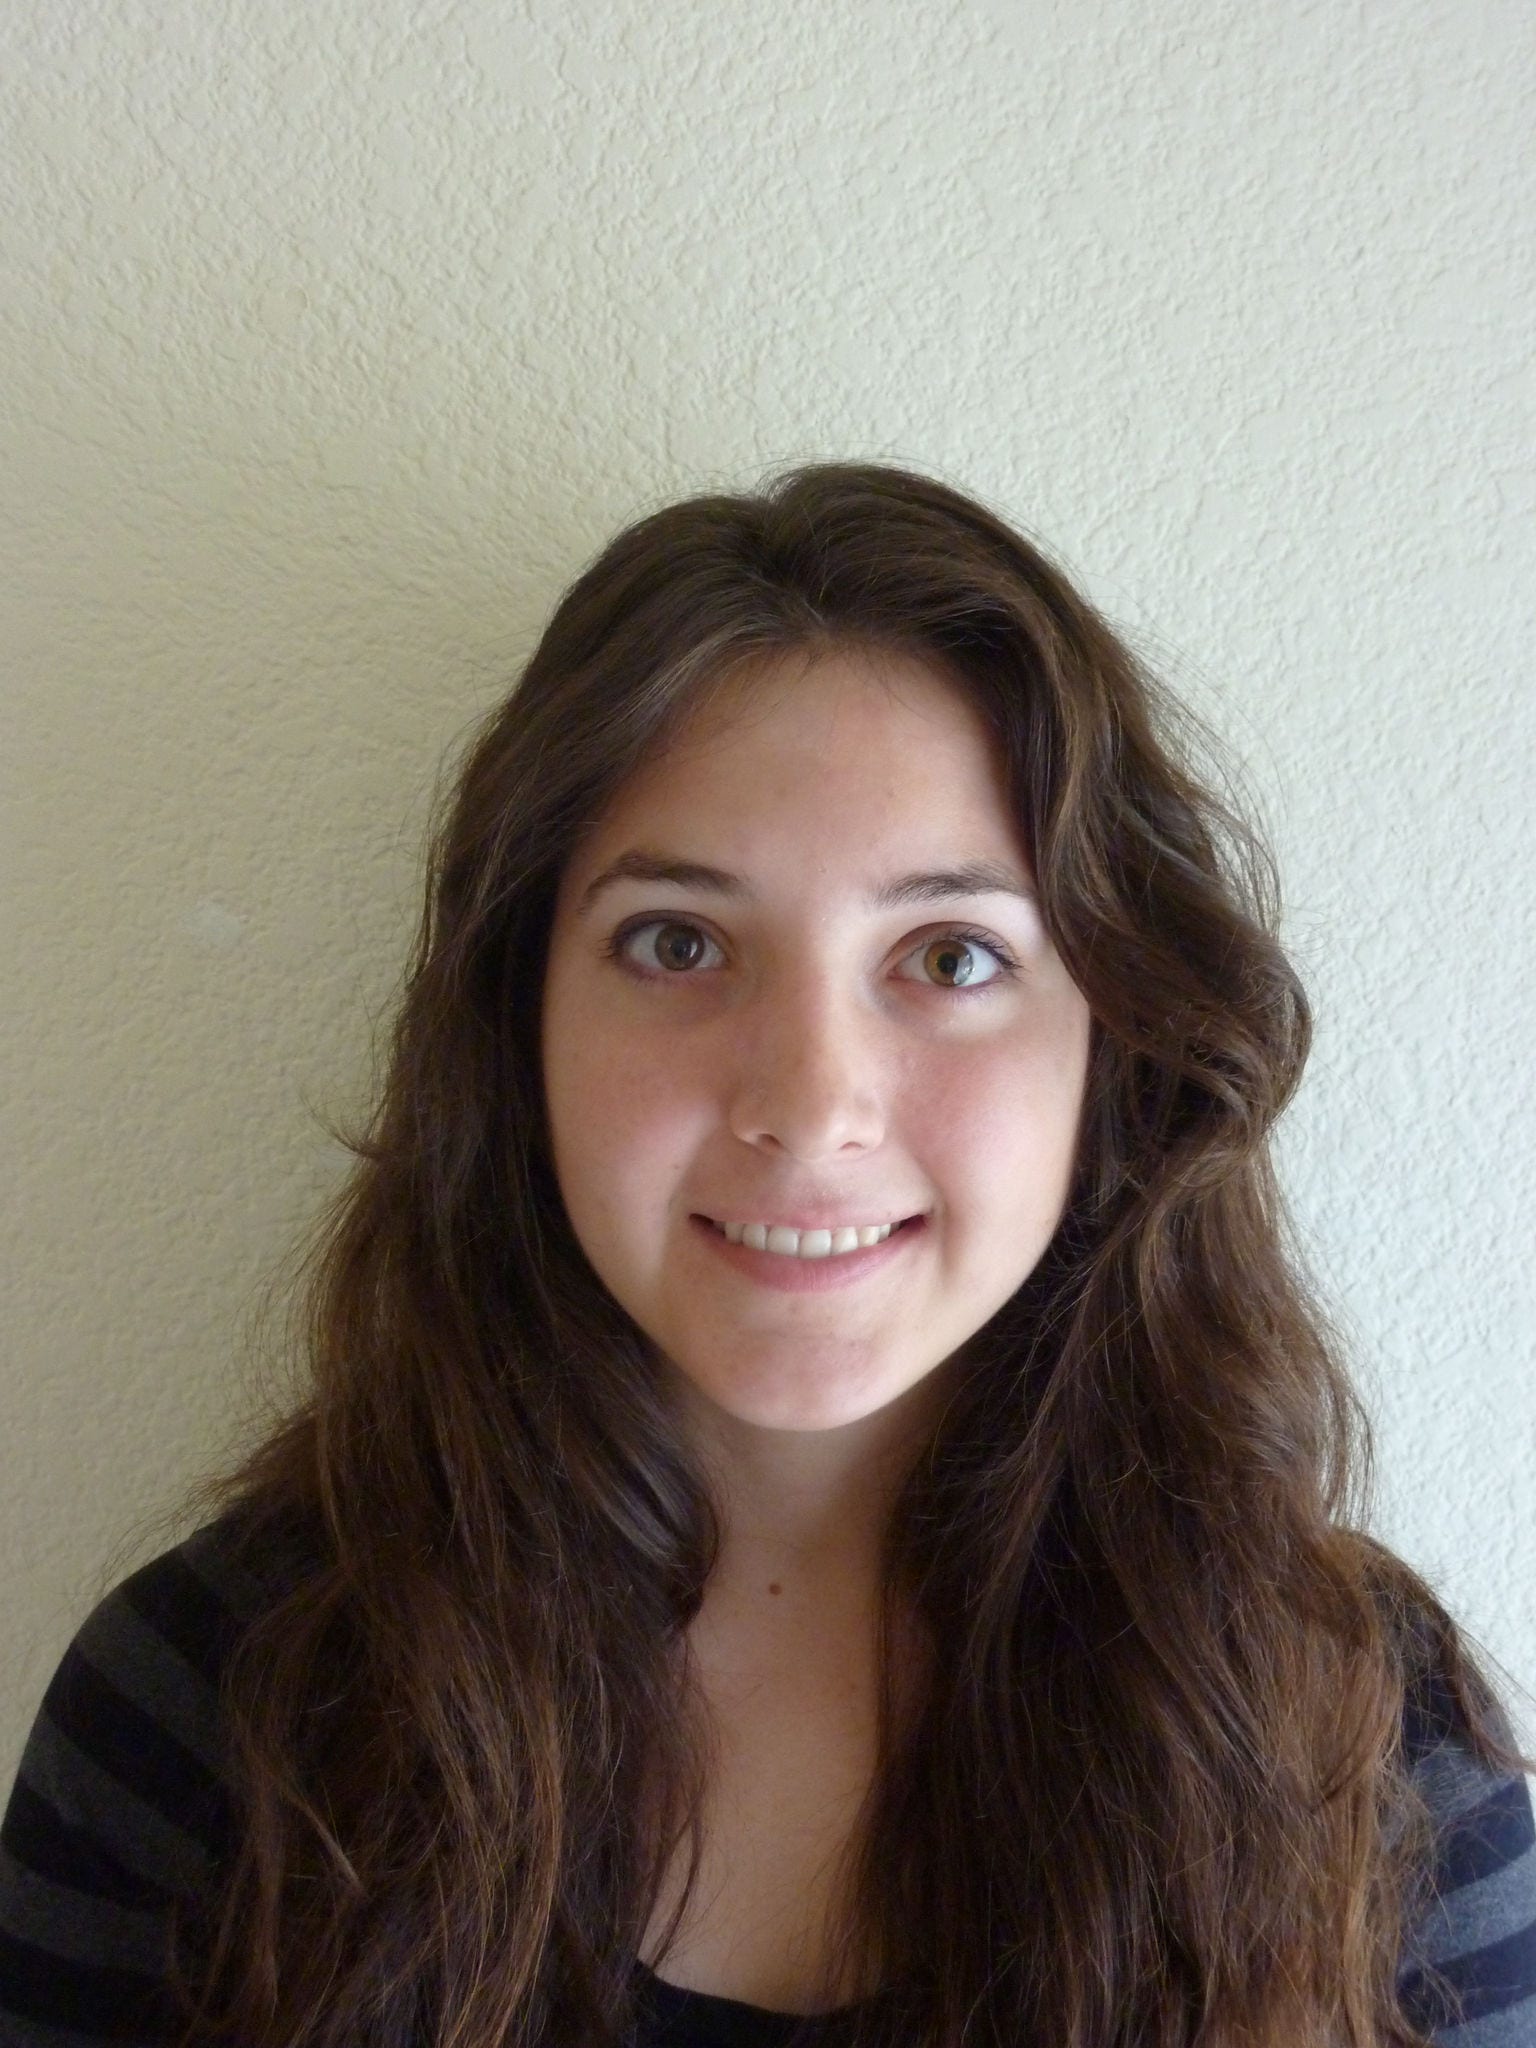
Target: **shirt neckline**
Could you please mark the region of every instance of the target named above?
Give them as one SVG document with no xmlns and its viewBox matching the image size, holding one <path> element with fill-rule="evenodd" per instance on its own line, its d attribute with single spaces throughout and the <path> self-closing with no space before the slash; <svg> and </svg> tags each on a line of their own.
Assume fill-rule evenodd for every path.
<svg viewBox="0 0 1536 2048">
<path fill-rule="evenodd" d="M 841 2024 L 862 2007 L 858 2004 L 845 2005 L 812 2014 L 799 2014 L 763 2007 L 744 2001 L 673 1984 L 637 1959 L 635 1971 L 667 2018 L 680 2018 L 686 2015 L 736 2020 L 755 2029 L 765 2048 L 787 2038 L 791 2029 L 812 2025 L 818 2027 Z"/>
</svg>

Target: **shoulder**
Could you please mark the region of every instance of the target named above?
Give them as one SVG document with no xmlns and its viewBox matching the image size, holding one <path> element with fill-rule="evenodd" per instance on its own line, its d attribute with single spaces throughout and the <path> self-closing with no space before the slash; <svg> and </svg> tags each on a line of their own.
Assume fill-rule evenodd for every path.
<svg viewBox="0 0 1536 2048">
<path fill-rule="evenodd" d="M 219 1691 L 223 1667 L 245 1620 L 258 1604 L 259 1587 L 239 1564 L 230 1525 L 216 1522 L 149 1562 L 115 1587 L 89 1615 L 64 1653 L 44 1696 L 27 1745 L 17 1783 L 20 1801 L 46 1800 L 65 1821 L 84 1821 L 121 1808 L 124 1799 L 145 1827 L 169 1826 L 179 1839 L 152 1859 L 155 1870 L 192 1873 L 200 1860 L 193 1845 L 210 1855 L 219 1847 L 212 1824 L 222 1772 Z"/>
<path fill-rule="evenodd" d="M 225 1517 L 157 1557 L 117 1585 L 90 1614 L 65 1652 L 38 1709 L 0 1830 L 0 2040 L 31 2041 L 24 2024 L 67 2029 L 84 2038 L 122 2031 L 126 2020 L 149 2034 L 163 2020 L 166 1929 L 172 1908 L 203 1899 L 227 1853 L 231 1827 L 220 1704 L 222 1671 L 245 1623 L 259 1610 L 270 1584 L 241 1560 L 235 1521 Z"/>
<path fill-rule="evenodd" d="M 1405 1710 L 1404 1752 L 1414 1785 L 1425 1801 L 1433 1827 L 1425 1906 L 1410 1940 L 1399 1983 L 1404 2003 L 1416 2023 L 1451 2048 L 1523 2048 L 1536 2041 L 1536 1827 L 1525 1772 L 1490 1756 L 1469 1730 L 1461 1702 L 1437 1674 L 1428 1674 L 1409 1695 Z M 1481 1702 L 1480 1723 L 1508 1750 L 1516 1747 L 1509 1720 L 1490 1693 Z"/>
</svg>

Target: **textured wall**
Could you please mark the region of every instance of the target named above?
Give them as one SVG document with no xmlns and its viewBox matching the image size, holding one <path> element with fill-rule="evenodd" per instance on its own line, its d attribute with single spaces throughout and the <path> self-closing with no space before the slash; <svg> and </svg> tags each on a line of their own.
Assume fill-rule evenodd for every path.
<svg viewBox="0 0 1536 2048">
<path fill-rule="evenodd" d="M 256 1288 L 337 1170 L 315 1114 L 354 1108 L 413 916 L 420 836 L 436 763 L 529 643 L 560 585 L 618 521 L 676 491 L 811 454 L 904 458 L 978 488 L 1043 537 L 1245 756 L 1287 866 L 1290 930 L 1321 1013 L 1317 1061 L 1286 1138 L 1295 1203 L 1379 1421 L 1383 1527 L 1521 1682 L 1536 1683 L 1530 980 L 1533 162 L 1527 133 L 1536 15 L 1523 1 L 1165 0 L 1155 9 L 1050 0 L 644 0 L 315 0 L 9 0 L 4 19 L 3 322 L 8 983 L 3 1551 L 12 1624 L 0 1737 L 12 1744 L 84 1602 L 230 1438 Z"/>
</svg>

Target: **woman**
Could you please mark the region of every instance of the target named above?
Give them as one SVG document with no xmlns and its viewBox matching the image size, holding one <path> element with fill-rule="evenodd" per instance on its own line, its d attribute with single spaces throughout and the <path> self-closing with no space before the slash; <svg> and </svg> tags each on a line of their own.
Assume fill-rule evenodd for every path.
<svg viewBox="0 0 1536 2048">
<path fill-rule="evenodd" d="M 1022 538 L 947 486 L 883 466 L 797 470 L 762 494 L 680 503 L 622 533 L 566 595 L 516 690 L 479 733 L 444 821 L 382 1101 L 310 1269 L 312 1397 L 217 1495 L 218 1518 L 123 1585 L 85 1625 L 44 1702 L 7 1818 L 1 2038 L 266 2044 L 712 2042 L 1282 2044 L 1536 2041 L 1536 1865 L 1528 1794 L 1498 1701 L 1429 1588 L 1359 1529 L 1367 1448 L 1360 1411 L 1285 1250 L 1266 1141 L 1303 1068 L 1308 1012 L 1275 939 L 1263 856 L 1179 761 L 1168 708 L 1087 603 Z"/>
</svg>

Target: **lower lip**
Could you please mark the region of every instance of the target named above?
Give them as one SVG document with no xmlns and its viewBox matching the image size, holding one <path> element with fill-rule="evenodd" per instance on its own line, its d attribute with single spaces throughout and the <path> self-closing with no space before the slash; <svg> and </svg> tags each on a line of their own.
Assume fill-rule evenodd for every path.
<svg viewBox="0 0 1536 2048">
<path fill-rule="evenodd" d="M 785 1293 L 819 1293 L 853 1285 L 898 1258 L 925 1229 L 925 1217 L 909 1218 L 878 1244 L 845 1253 L 813 1259 L 758 1250 L 730 1241 L 714 1224 L 699 1216 L 691 1216 L 690 1225 L 720 1257 L 740 1273 L 759 1284 Z"/>
</svg>

